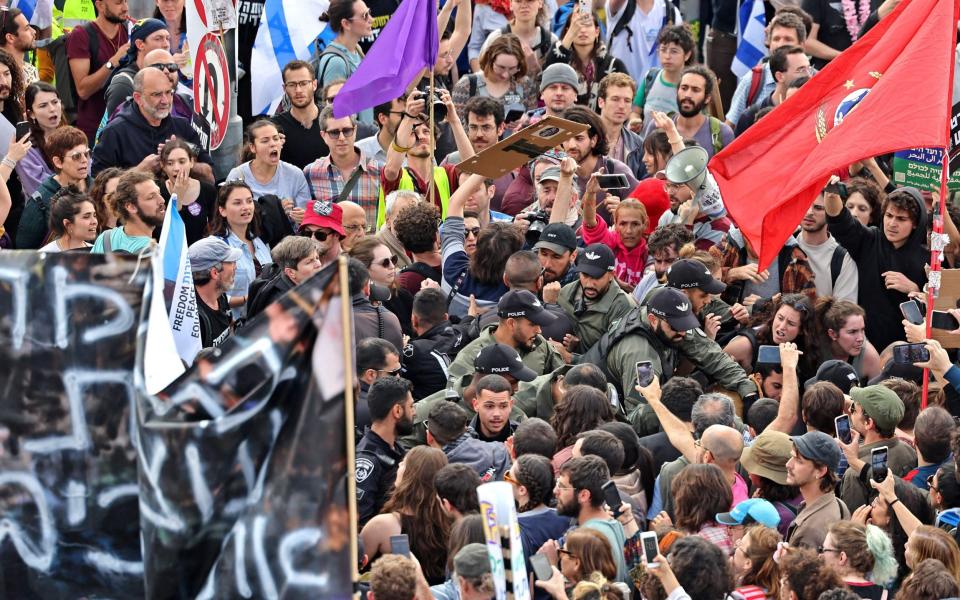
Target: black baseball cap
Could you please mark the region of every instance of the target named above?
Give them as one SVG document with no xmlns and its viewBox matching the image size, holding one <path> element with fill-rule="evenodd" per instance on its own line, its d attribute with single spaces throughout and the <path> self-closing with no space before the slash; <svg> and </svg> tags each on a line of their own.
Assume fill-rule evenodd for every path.
<svg viewBox="0 0 960 600">
<path fill-rule="evenodd" d="M 727 285 L 715 279 L 703 263 L 692 259 L 680 259 L 673 263 L 667 270 L 667 286 L 678 289 L 688 289 L 697 288 L 709 294 L 721 294 L 725 289 Z"/>
<path fill-rule="evenodd" d="M 615 257 L 612 250 L 605 244 L 599 243 L 595 243 L 587 246 L 582 252 L 578 253 L 575 264 L 577 271 L 583 273 L 592 278 L 596 279 L 601 277 L 608 272 L 613 272 L 615 268 Z"/>
<path fill-rule="evenodd" d="M 533 250 L 537 250 L 541 248 L 545 248 L 554 252 L 559 255 L 572 251 L 577 248 L 577 240 L 576 235 L 572 227 L 563 223 L 552 223 L 545 226 L 541 233 L 539 240 L 533 248 Z"/>
<path fill-rule="evenodd" d="M 498 315 L 502 318 L 526 318 L 537 325 L 544 326 L 550 325 L 556 320 L 556 316 L 546 310 L 541 302 L 533 293 L 527 290 L 510 290 L 499 299 L 498 306 Z"/>
<path fill-rule="evenodd" d="M 836 472 L 841 458 L 841 452 L 834 438 L 820 431 L 811 431 L 799 436 L 790 436 L 798 454 L 807 459 L 815 461 L 827 466 L 832 472 Z"/>
<path fill-rule="evenodd" d="M 859 379 L 854 368 L 848 363 L 842 360 L 832 359 L 822 363 L 818 368 L 815 376 L 807 380 L 804 385 L 804 390 L 808 389 L 818 382 L 828 382 L 832 383 L 841 390 L 843 394 L 849 395 L 851 388 L 859 385 Z"/>
<path fill-rule="evenodd" d="M 536 372 L 524 365 L 518 352 L 513 348 L 501 343 L 496 343 L 482 349 L 474 361 L 474 366 L 477 372 L 485 374 L 509 374 L 519 381 L 529 382 L 534 380 L 537 376 Z"/>
<path fill-rule="evenodd" d="M 664 287 L 654 291 L 647 303 L 647 309 L 651 314 L 667 321 L 671 328 L 679 332 L 686 332 L 700 327 L 699 322 L 692 312 L 692 308 L 689 300 L 685 294 L 674 288 Z"/>
</svg>

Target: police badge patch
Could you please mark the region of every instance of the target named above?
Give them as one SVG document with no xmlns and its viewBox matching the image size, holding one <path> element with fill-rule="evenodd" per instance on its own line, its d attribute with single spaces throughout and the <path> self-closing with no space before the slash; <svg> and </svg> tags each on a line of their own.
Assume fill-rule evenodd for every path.
<svg viewBox="0 0 960 600">
<path fill-rule="evenodd" d="M 356 460 L 355 474 L 357 483 L 362 483 L 374 472 L 374 464 L 370 459 L 363 457 L 358 457 Z"/>
</svg>

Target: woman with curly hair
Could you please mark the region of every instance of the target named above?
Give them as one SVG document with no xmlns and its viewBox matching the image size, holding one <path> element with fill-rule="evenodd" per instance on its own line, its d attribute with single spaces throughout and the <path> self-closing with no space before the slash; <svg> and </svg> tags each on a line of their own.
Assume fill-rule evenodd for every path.
<svg viewBox="0 0 960 600">
<path fill-rule="evenodd" d="M 746 600 L 778 599 L 780 592 L 780 575 L 779 568 L 773 557 L 782 538 L 776 530 L 760 525 L 756 525 L 747 529 L 742 537 L 735 545 L 735 551 L 731 558 L 731 564 L 737 586 L 736 591 Z"/>
<path fill-rule="evenodd" d="M 390 553 L 390 536 L 406 534 L 410 541 L 410 549 L 419 561 L 427 581 L 433 585 L 444 582 L 448 539 L 452 520 L 444 511 L 435 490 L 434 483 L 435 474 L 449 462 L 441 450 L 424 446 L 418 446 L 408 452 L 398 468 L 395 487 L 380 514 L 372 518 L 361 530 L 360 536 L 367 554 L 373 559 L 381 555 Z"/>
<path fill-rule="evenodd" d="M 671 491 L 674 501 L 675 526 L 688 533 L 697 535 L 713 543 L 729 557 L 733 551 L 733 542 L 727 527 L 718 524 L 715 519 L 716 514 L 729 511 L 733 501 L 732 490 L 723 473 L 715 464 L 692 464 L 685 467 L 676 475 L 671 484 Z M 655 525 L 666 513 L 662 513 L 654 521 Z"/>
<path fill-rule="evenodd" d="M 742 330 L 726 344 L 723 350 L 736 361 L 749 373 L 756 370 L 759 347 L 763 345 L 778 345 L 785 342 L 794 342 L 803 354 L 798 369 L 798 378 L 801 382 L 814 375 L 819 364 L 818 357 L 815 312 L 807 296 L 803 294 L 784 294 L 763 317 L 763 322 Z"/>
<path fill-rule="evenodd" d="M 862 384 L 877 376 L 881 370 L 880 358 L 878 352 L 866 336 L 865 313 L 864 309 L 856 303 L 831 297 L 822 297 L 817 300 L 815 310 L 820 339 L 819 347 L 823 348 L 823 359 L 835 359 L 850 363 L 853 367 Z"/>
<path fill-rule="evenodd" d="M 881 207 L 886 195 L 882 188 L 874 181 L 861 177 L 855 177 L 846 182 L 848 194 L 845 205 L 848 211 L 864 226 L 881 226 Z"/>
<path fill-rule="evenodd" d="M 780 600 L 808 600 L 818 598 L 823 592 L 844 586 L 844 582 L 838 573 L 832 568 L 822 563 L 815 551 L 805 548 L 793 547 L 783 554 L 779 561 L 781 580 Z"/>
<path fill-rule="evenodd" d="M 690 536 L 677 540 L 671 547 L 668 558 L 659 554 L 652 566 L 647 566 L 647 572 L 656 577 L 645 577 L 643 585 L 644 597 L 648 600 L 662 600 L 668 597 L 672 600 L 728 600 L 734 585 L 729 562 L 719 548 L 699 536 Z"/>
<path fill-rule="evenodd" d="M 578 435 L 582 432 L 597 428 L 601 424 L 612 421 L 614 414 L 610 401 L 604 393 L 592 387 L 584 385 L 576 385 L 566 389 L 562 400 L 556 406 L 550 423 L 557 435 L 557 447 L 561 449 L 553 457 L 554 474 L 558 473 L 561 466 L 572 457 L 574 445 Z"/>
<path fill-rule="evenodd" d="M 818 550 L 824 563 L 836 570 L 846 584 L 859 596 L 865 599 L 880 600 L 884 597 L 885 589 L 896 578 L 898 566 L 890 539 L 885 532 L 873 524 L 864 526 L 850 521 L 840 521 L 831 525 L 822 545 Z"/>
</svg>

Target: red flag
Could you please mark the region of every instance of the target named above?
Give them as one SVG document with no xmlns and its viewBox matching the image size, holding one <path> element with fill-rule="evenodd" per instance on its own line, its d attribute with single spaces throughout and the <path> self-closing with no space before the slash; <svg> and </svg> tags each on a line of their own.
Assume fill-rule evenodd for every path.
<svg viewBox="0 0 960 600">
<path fill-rule="evenodd" d="M 712 159 L 710 166 L 729 212 L 754 248 L 759 248 L 759 265 L 770 265 L 828 179 L 831 171 L 865 158 L 914 147 L 948 147 L 954 56 L 959 4 L 954 0 L 904 0 L 893 12 L 829 64 L 798 91 Z"/>
</svg>

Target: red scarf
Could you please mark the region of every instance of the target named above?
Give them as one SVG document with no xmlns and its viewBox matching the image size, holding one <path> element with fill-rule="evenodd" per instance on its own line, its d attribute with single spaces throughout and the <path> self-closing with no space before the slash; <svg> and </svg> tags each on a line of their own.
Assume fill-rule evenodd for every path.
<svg viewBox="0 0 960 600">
<path fill-rule="evenodd" d="M 476 0 L 476 4 L 485 4 L 491 7 L 493 10 L 509 19 L 511 17 L 510 0 Z"/>
</svg>

